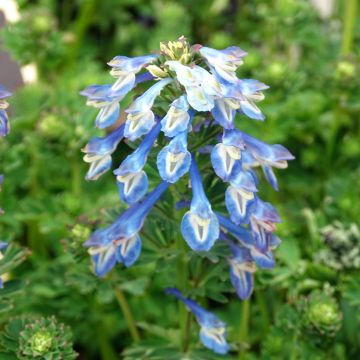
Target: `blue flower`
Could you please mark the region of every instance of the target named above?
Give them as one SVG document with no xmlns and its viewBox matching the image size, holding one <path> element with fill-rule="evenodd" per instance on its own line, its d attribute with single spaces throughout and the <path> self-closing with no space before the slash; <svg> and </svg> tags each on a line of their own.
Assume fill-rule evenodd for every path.
<svg viewBox="0 0 360 360">
<path fill-rule="evenodd" d="M 142 170 L 146 163 L 147 157 L 156 139 L 160 132 L 161 124 L 159 121 L 147 135 L 142 142 L 134 152 L 126 157 L 119 167 L 119 168 L 114 171 L 117 181 L 120 197 L 125 203 L 133 203 L 138 201 L 146 194 L 148 187 L 148 179 L 146 173 Z"/>
<path fill-rule="evenodd" d="M 287 161 L 295 159 L 294 157 L 284 146 L 277 144 L 271 145 L 261 141 L 239 130 L 230 130 L 226 132 L 226 138 L 234 144 L 237 143 L 245 145 L 246 151 L 250 156 L 247 161 L 249 167 L 262 166 L 264 172 L 267 179 L 274 189 L 278 190 L 278 186 L 276 178 L 272 170 L 272 167 L 283 169 L 288 166 Z"/>
<path fill-rule="evenodd" d="M 256 105 L 255 103 L 264 99 L 264 95 L 261 91 L 268 89 L 268 86 L 256 80 L 252 79 L 246 79 L 242 80 L 239 80 L 237 84 L 237 88 L 240 92 L 239 101 L 240 99 L 240 111 L 250 118 L 257 120 L 264 120 L 265 118 L 260 109 Z"/>
<path fill-rule="evenodd" d="M 108 127 L 112 125 L 118 120 L 120 111 L 120 107 L 119 102 L 121 99 L 121 97 L 115 98 L 110 97 L 111 84 L 105 85 L 92 85 L 83 90 L 80 94 L 87 97 L 87 105 L 100 109 L 95 121 L 96 127 L 102 129 Z"/>
<path fill-rule="evenodd" d="M 13 94 L 7 90 L 3 85 L 0 85 L 0 136 L 4 137 L 4 136 L 8 135 L 8 134 L 10 130 L 10 126 L 7 115 L 6 110 L 7 109 L 9 105 L 5 98 L 7 98 Z"/>
<path fill-rule="evenodd" d="M 123 263 L 126 267 L 130 267 L 139 257 L 141 250 L 141 240 L 138 233 L 142 227 L 148 213 L 169 185 L 168 183 L 162 182 L 140 203 L 136 203 L 123 212 L 111 225 L 103 229 L 96 230 L 85 243 L 84 245 L 89 248 L 89 252 L 92 256 L 95 266 L 95 273 L 99 276 L 104 276 L 114 267 L 116 263 Z"/>
<path fill-rule="evenodd" d="M 263 201 L 257 196 L 256 202 L 256 206 L 254 211 L 250 219 L 250 224 L 253 235 L 254 235 L 255 245 L 256 248 L 261 251 L 267 251 L 269 247 L 269 244 L 272 232 L 276 229 L 275 223 L 281 222 L 279 215 L 275 208 L 269 203 Z"/>
<path fill-rule="evenodd" d="M 242 133 L 243 138 L 247 148 L 250 153 L 257 162 L 261 165 L 267 180 L 272 186 L 276 190 L 278 190 L 278 185 L 277 180 L 273 172 L 272 167 L 283 169 L 288 167 L 287 161 L 295 159 L 295 158 L 284 146 L 277 144 L 271 145 L 254 138 L 249 135 L 245 133 Z"/>
<path fill-rule="evenodd" d="M 163 148 L 159 153 L 157 159 L 157 165 L 161 178 L 165 181 L 172 183 L 174 183 L 178 181 L 180 177 L 181 177 L 188 172 L 190 167 L 191 161 L 191 155 L 187 148 L 187 132 L 185 131 L 180 133 L 171 140 L 168 145 Z"/>
<path fill-rule="evenodd" d="M 189 105 L 184 95 L 173 101 L 165 117 L 161 120 L 162 126 L 162 130 L 167 137 L 173 137 L 180 133 L 180 132 L 187 131 L 190 122 Z"/>
<path fill-rule="evenodd" d="M 231 83 L 237 81 L 236 71 L 239 66 L 243 64 L 242 58 L 248 54 L 238 47 L 232 46 L 222 50 L 218 50 L 207 47 L 201 47 L 199 51 L 201 55 L 207 62 L 212 71 L 217 78 L 223 81 Z"/>
<path fill-rule="evenodd" d="M 140 71 L 147 65 L 151 63 L 157 59 L 157 55 L 148 55 L 140 56 L 131 58 L 124 56 L 116 56 L 107 64 L 112 67 L 110 73 L 113 77 L 117 78 L 116 82 L 111 86 L 110 96 L 115 98 L 122 97 L 132 90 L 135 85 L 136 81 L 136 74 Z"/>
<path fill-rule="evenodd" d="M 225 129 L 233 129 L 235 125 L 234 126 L 234 121 L 237 111 L 240 107 L 240 102 L 233 98 L 229 98 L 225 97 L 214 100 L 214 106 L 211 112 L 213 116 L 215 121 Z"/>
<path fill-rule="evenodd" d="M 254 241 L 253 236 L 250 230 L 242 226 L 234 224 L 233 222 L 218 213 L 217 212 L 217 216 L 220 224 L 225 233 L 229 233 L 237 239 L 240 243 L 243 246 L 250 249 L 254 247 Z"/>
<path fill-rule="evenodd" d="M 192 157 L 190 172 L 190 176 L 193 195 L 191 203 L 190 210 L 184 216 L 181 223 L 181 231 L 184 238 L 190 247 L 192 249 L 198 251 L 208 251 L 219 237 L 219 223 L 217 217 L 213 212 L 210 204 L 206 196 L 202 183 L 201 176 L 194 157 Z"/>
<path fill-rule="evenodd" d="M 211 155 L 211 159 L 212 165 L 216 174 L 224 181 L 228 181 L 236 174 L 241 170 L 241 150 L 237 147 L 230 145 L 226 145 L 223 143 L 218 143 L 212 150 Z"/>
<path fill-rule="evenodd" d="M 206 310 L 193 300 L 188 298 L 184 297 L 178 289 L 174 288 L 169 288 L 165 290 L 166 294 L 175 296 L 182 302 L 184 303 L 189 310 L 195 315 L 196 319 L 199 324 L 201 328 L 200 333 L 200 339 L 204 346 L 208 348 L 214 352 L 218 354 L 224 355 L 229 352 L 230 348 L 226 340 L 227 332 L 226 328 L 226 324 L 220 320 L 217 316 Z"/>
<path fill-rule="evenodd" d="M 221 86 L 209 72 L 199 66 L 195 65 L 191 67 L 186 66 L 177 61 L 167 61 L 166 64 L 171 70 L 175 71 L 177 79 L 185 88 L 188 103 L 197 111 L 210 111 L 214 106 L 214 98 L 222 93 Z"/>
<path fill-rule="evenodd" d="M 157 56 L 151 55 L 133 58 L 129 58 L 121 56 L 116 57 L 108 63 L 113 69 L 109 72 L 118 79 L 114 84 L 96 85 L 91 85 L 79 93 L 88 98 L 87 105 L 100 109 L 95 121 L 96 127 L 102 129 L 111 126 L 118 120 L 120 112 L 120 106 L 119 102 L 132 90 L 136 83 L 149 80 L 154 78 L 149 73 L 136 76 L 139 71 L 149 63 L 155 60 Z"/>
<path fill-rule="evenodd" d="M 250 250 L 242 246 L 238 246 L 231 241 L 227 241 L 231 251 L 231 256 L 227 259 L 230 266 L 230 279 L 240 299 L 244 300 L 249 298 L 253 290 L 254 282 L 253 275 L 256 270 L 256 266 L 251 255 Z"/>
<path fill-rule="evenodd" d="M 112 164 L 112 159 L 111 154 L 115 151 L 117 146 L 122 139 L 124 134 L 124 129 L 125 125 L 123 124 L 109 134 L 104 137 L 96 137 L 92 138 L 86 146 L 81 150 L 86 154 L 84 157 L 84 161 L 90 163 L 90 167 L 86 175 L 86 180 L 96 180 L 102 175 L 110 169 Z"/>
<path fill-rule="evenodd" d="M 151 109 L 156 98 L 160 93 L 164 87 L 173 81 L 170 77 L 159 81 L 149 89 L 142 95 L 136 99 L 126 111 L 128 114 L 125 125 L 125 137 L 132 141 L 137 139 L 143 135 L 148 133 L 154 125 L 155 121 L 155 115 Z"/>
<path fill-rule="evenodd" d="M 231 219 L 235 224 L 245 224 L 249 223 L 251 215 L 256 205 L 256 197 L 254 192 L 245 189 L 241 187 L 229 186 L 226 191 L 225 196 L 225 204 Z"/>
</svg>

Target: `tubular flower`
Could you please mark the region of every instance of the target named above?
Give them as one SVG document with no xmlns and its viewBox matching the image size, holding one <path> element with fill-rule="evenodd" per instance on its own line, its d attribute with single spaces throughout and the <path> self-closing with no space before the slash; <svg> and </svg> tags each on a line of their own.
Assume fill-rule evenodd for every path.
<svg viewBox="0 0 360 360">
<path fill-rule="evenodd" d="M 191 249 L 197 251 L 209 251 L 224 232 L 228 246 L 228 258 L 231 280 L 239 297 L 243 299 L 250 297 L 253 286 L 253 274 L 256 267 L 268 269 L 276 265 L 272 251 L 281 242 L 274 234 L 276 223 L 280 222 L 280 218 L 274 207 L 260 198 L 258 168 L 262 169 L 267 180 L 274 189 L 278 190 L 278 184 L 273 168 L 282 169 L 295 157 L 283 146 L 265 143 L 236 128 L 238 117 L 261 120 L 265 118 L 257 104 L 264 98 L 263 92 L 268 86 L 254 79 L 239 79 L 236 74 L 247 53 L 235 45 L 219 51 L 199 45 L 190 46 L 183 36 L 175 42 L 161 43 L 159 54 L 129 58 L 119 55 L 109 62 L 111 74 L 117 78 L 114 84 L 88 86 L 82 93 L 87 97 L 87 104 L 100 109 L 95 123 L 98 128 L 107 128 L 118 120 L 121 100 L 139 83 L 146 81 L 152 82 L 145 92 L 139 95 L 125 111 L 126 117 L 125 123 L 104 137 L 92 139 L 83 150 L 86 154 L 84 160 L 90 163 L 87 179 L 96 179 L 111 167 L 111 156 L 123 138 L 128 142 L 136 141 L 135 149 L 114 172 L 117 182 L 121 200 L 131 205 L 110 227 L 95 232 L 86 243 L 95 263 L 95 272 L 101 276 L 105 274 L 119 261 L 129 267 L 139 256 L 141 244 L 138 234 L 145 217 L 166 187 L 178 183 L 180 179 L 190 180 L 192 198 L 175 199 L 178 208 L 187 207 L 180 226 L 181 233 Z M 213 178 L 211 183 L 223 183 L 225 207 L 229 213 L 228 217 L 213 211 L 220 204 L 211 204 L 211 191 L 203 185 L 203 180 L 207 175 L 198 169 L 210 169 L 219 179 Z M 149 185 L 147 161 L 155 158 L 159 176 L 164 182 L 146 197 Z M 177 293 L 177 297 L 188 305 L 199 319 L 198 307 Z M 211 166 L 205 166 L 198 160 L 205 158 L 210 153 Z"/>
<path fill-rule="evenodd" d="M 182 302 L 185 304 L 189 311 L 193 313 L 197 321 L 201 328 L 200 333 L 200 339 L 204 346 L 219 354 L 227 354 L 230 348 L 226 340 L 227 331 L 226 328 L 226 324 L 220 320 L 217 316 L 206 310 L 193 300 L 188 298 L 184 297 L 178 289 L 174 288 L 169 288 L 165 290 L 166 294 L 175 296 Z"/>
<path fill-rule="evenodd" d="M 112 164 L 112 159 L 111 154 L 115 151 L 117 146 L 122 139 L 124 135 L 124 129 L 125 125 L 123 124 L 113 131 L 104 137 L 95 137 L 89 141 L 89 142 L 82 150 L 85 154 L 84 161 L 90 163 L 90 167 L 87 173 L 86 178 L 88 180 L 96 180 L 102 175 L 110 169 Z"/>
</svg>

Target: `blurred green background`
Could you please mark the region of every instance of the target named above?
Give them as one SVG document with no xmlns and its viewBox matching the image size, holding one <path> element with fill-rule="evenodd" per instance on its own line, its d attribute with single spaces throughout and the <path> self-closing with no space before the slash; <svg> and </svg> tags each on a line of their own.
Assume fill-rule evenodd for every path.
<svg viewBox="0 0 360 360">
<path fill-rule="evenodd" d="M 271 86 L 260 106 L 266 116 L 265 124 L 245 119 L 239 126 L 264 141 L 284 144 L 296 157 L 287 170 L 278 173 L 280 192 L 276 193 L 266 185 L 262 190 L 265 198 L 277 207 L 284 221 L 277 230 L 283 242 L 276 253 L 277 266 L 272 272 L 257 272 L 255 291 L 249 302 L 242 302 L 229 292 L 230 287 L 222 281 L 227 275 L 227 268 L 218 266 L 215 274 L 209 274 L 199 295 L 206 295 L 210 304 L 230 326 L 229 339 L 238 347 L 226 358 L 255 359 L 360 359 L 360 353 L 360 95 L 360 6 L 357 0 L 251 0 L 172 0 L 17 0 L 21 19 L 14 23 L 8 23 L 1 31 L 3 47 L 19 65 L 35 64 L 38 75 L 37 81 L 19 88 L 11 101 L 12 134 L 0 142 L 1 170 L 6 176 L 0 202 L 6 213 L 0 219 L 0 230 L 3 239 L 32 250 L 26 260 L 8 275 L 22 280 L 12 295 L 2 294 L 7 304 L 0 321 L 3 332 L 11 316 L 54 316 L 71 327 L 75 349 L 82 359 L 182 359 L 172 348 L 179 336 L 176 329 L 176 304 L 162 295 L 163 286 L 171 285 L 173 258 L 177 256 L 165 250 L 161 253 L 145 249 L 139 265 L 131 269 L 116 269 L 108 281 L 97 279 L 92 273 L 89 259 L 81 245 L 92 229 L 105 219 L 111 219 L 121 208 L 112 176 L 104 176 L 97 182 L 86 183 L 84 179 L 87 167 L 83 162 L 80 150 L 97 131 L 93 128 L 94 112 L 77 93 L 89 84 L 111 82 L 106 62 L 116 55 L 135 56 L 157 50 L 160 41 L 173 40 L 184 34 L 192 44 L 199 43 L 219 49 L 232 45 L 240 46 L 249 53 L 239 71 L 240 78 L 255 78 Z M 197 331 L 193 325 L 193 342 L 196 352 L 186 359 L 220 359 L 197 345 Z M 137 324 L 138 343 L 134 330 L 129 332 L 125 306 L 129 306 Z M 156 237 L 167 240 L 162 226 L 155 222 Z"/>
</svg>

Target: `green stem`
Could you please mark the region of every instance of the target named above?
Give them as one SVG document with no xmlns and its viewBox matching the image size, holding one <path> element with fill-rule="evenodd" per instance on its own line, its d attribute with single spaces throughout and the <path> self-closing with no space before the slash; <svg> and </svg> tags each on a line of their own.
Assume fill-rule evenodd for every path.
<svg viewBox="0 0 360 360">
<path fill-rule="evenodd" d="M 356 20 L 357 12 L 357 4 L 358 0 L 344 0 L 344 10 L 343 31 L 341 49 L 341 56 L 347 56 L 350 54 L 353 42 L 354 32 L 354 28 Z"/>
<path fill-rule="evenodd" d="M 97 329 L 97 333 L 100 350 L 102 360 L 114 360 L 118 359 L 118 357 L 116 353 L 112 347 L 111 344 L 107 335 L 107 331 L 103 323 L 100 323 Z"/>
<path fill-rule="evenodd" d="M 176 244 L 179 251 L 180 252 L 177 263 L 177 281 L 179 290 L 184 291 L 187 287 L 187 282 L 188 274 L 186 261 L 184 253 L 184 242 L 181 236 L 178 235 Z M 189 318 L 191 314 L 189 313 L 181 302 L 179 302 L 179 323 L 181 334 L 181 349 L 184 353 L 188 350 L 190 337 L 189 339 L 190 332 L 189 325 L 190 321 Z"/>
<path fill-rule="evenodd" d="M 75 40 L 72 46 L 69 50 L 68 57 L 69 55 L 68 61 L 68 65 L 72 65 L 77 59 L 81 45 L 83 41 L 84 36 L 87 30 L 94 18 L 94 13 L 96 9 L 96 0 L 83 0 L 80 9 L 78 18 L 76 22 L 75 33 Z"/>
<path fill-rule="evenodd" d="M 245 299 L 242 303 L 241 308 L 241 315 L 239 331 L 239 339 L 242 345 L 239 351 L 239 358 L 240 360 L 244 360 L 246 355 L 246 345 L 248 338 L 249 321 L 250 315 L 250 301 Z"/>
<path fill-rule="evenodd" d="M 115 286 L 114 288 L 114 292 L 120 307 L 125 318 L 131 335 L 134 342 L 136 342 L 140 341 L 140 335 L 136 326 L 136 324 L 130 308 L 128 303 L 123 293 L 119 287 Z"/>
<path fill-rule="evenodd" d="M 270 325 L 270 320 L 269 313 L 265 299 L 264 295 L 265 295 L 263 291 L 258 291 L 256 299 L 257 300 L 257 304 L 261 314 L 261 323 L 262 333 L 265 334 L 267 333 Z"/>
</svg>

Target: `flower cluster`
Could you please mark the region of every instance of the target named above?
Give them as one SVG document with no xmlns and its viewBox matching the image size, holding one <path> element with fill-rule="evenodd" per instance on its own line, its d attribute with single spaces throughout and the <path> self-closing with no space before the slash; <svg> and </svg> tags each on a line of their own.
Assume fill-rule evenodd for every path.
<svg viewBox="0 0 360 360">
<path fill-rule="evenodd" d="M 10 126 L 7 115 L 6 110 L 7 109 L 9 104 L 6 100 L 8 97 L 12 95 L 3 85 L 0 85 L 0 136 L 2 137 L 7 136 L 10 130 Z M 8 244 L 2 241 L 0 241 L 0 260 L 3 256 L 1 252 L 6 250 Z M 3 175 L 0 174 L 0 189 L 4 179 Z M 3 282 L 1 278 L 0 279 L 0 288 L 4 287 L 3 286 Z M 0 215 L 3 211 L 0 207 Z"/>
<path fill-rule="evenodd" d="M 287 167 L 287 161 L 294 159 L 291 153 L 281 145 L 269 145 L 236 128 L 235 119 L 237 114 L 256 120 L 264 120 L 264 116 L 255 103 L 265 98 L 262 91 L 269 87 L 254 79 L 238 79 L 236 72 L 247 53 L 238 47 L 234 46 L 219 50 L 197 45 L 190 46 L 182 36 L 175 42 L 161 43 L 159 54 L 134 57 L 117 56 L 109 62 L 110 74 L 116 78 L 113 84 L 90 86 L 80 93 L 87 97 L 87 104 L 99 109 L 95 124 L 100 129 L 111 128 L 106 137 L 94 137 L 84 148 L 84 160 L 90 164 L 86 179 L 96 180 L 112 167 L 112 155 L 121 141 L 138 141 L 138 146 L 114 171 L 121 200 L 130 206 L 110 227 L 96 231 L 85 244 L 93 258 L 96 273 L 103 277 L 118 261 L 130 267 L 140 255 L 141 243 L 139 232 L 147 214 L 166 188 L 189 173 L 192 195 L 189 210 L 185 213 L 180 226 L 183 237 L 191 249 L 197 251 L 209 251 L 217 240 L 223 240 L 228 245 L 229 253 L 230 278 L 239 297 L 246 300 L 253 290 L 253 274 L 257 267 L 271 269 L 274 265 L 273 249 L 281 242 L 273 233 L 280 218 L 275 208 L 258 196 L 259 178 L 254 168 L 261 167 L 266 179 L 274 189 L 278 191 L 278 184 L 273 168 L 283 169 Z M 212 126 L 218 130 L 219 138 L 215 135 L 206 145 L 214 172 L 226 184 L 225 203 L 229 217 L 216 213 L 207 197 L 197 161 L 197 154 L 205 149 L 188 142 L 196 138 L 199 128 Z M 162 182 L 148 196 L 149 179 L 144 169 L 149 154 L 160 135 L 168 142 L 157 153 L 157 169 Z M 153 85 L 141 95 L 137 97 L 125 111 L 126 118 L 123 124 L 119 118 L 121 101 L 139 82 L 154 81 Z M 194 312 L 190 301 L 175 293 Z"/>
</svg>

